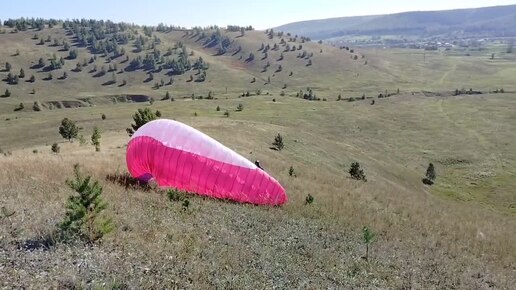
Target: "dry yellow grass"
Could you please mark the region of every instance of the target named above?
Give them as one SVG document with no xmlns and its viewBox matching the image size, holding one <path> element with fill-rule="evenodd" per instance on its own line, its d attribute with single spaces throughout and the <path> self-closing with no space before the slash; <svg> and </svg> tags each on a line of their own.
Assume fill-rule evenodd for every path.
<svg viewBox="0 0 516 290">
<path fill-rule="evenodd" d="M 487 143 L 455 145 L 456 137 L 471 132 L 471 138 L 485 138 L 504 156 L 507 175 L 513 176 L 515 151 L 512 147 L 500 147 L 506 139 L 490 129 L 491 124 L 483 121 L 491 116 L 477 112 L 478 123 L 463 117 L 465 129 L 461 131 L 439 113 L 443 101 L 456 117 L 476 106 L 477 97 L 443 99 L 407 96 L 392 97 L 372 106 L 365 102 L 309 102 L 286 97 L 274 104 L 265 96 L 234 100 L 158 102 L 152 106 L 164 112 L 164 117 L 172 117 L 199 128 L 251 159 L 260 159 L 268 171 L 286 187 L 290 201 L 282 208 L 257 207 L 195 197 L 191 197 L 191 206 L 186 212 L 160 192 L 125 188 L 106 180 L 106 175 L 125 172 L 124 146 L 129 138 L 123 132 L 136 105 L 117 105 L 106 121 L 90 119 L 91 109 L 76 109 L 74 116 L 87 131 L 95 124 L 119 129 L 104 131 L 101 152 L 95 154 L 93 146 L 62 143 L 62 154 L 50 155 L 49 146 L 28 146 L 0 159 L 0 204 L 16 214 L 0 220 L 2 282 L 4 287 L 75 285 L 98 287 L 125 286 L 137 288 L 272 288 L 343 288 L 360 287 L 437 289 L 450 288 L 473 289 L 494 288 L 509 289 L 516 282 L 513 273 L 516 254 L 515 215 L 494 200 L 487 199 L 487 204 L 476 199 L 466 202 L 435 195 L 444 185 L 453 181 L 460 185 L 462 179 L 445 177 L 457 170 L 454 166 L 437 163 L 438 179 L 433 188 L 425 187 L 420 180 L 428 160 L 474 155 L 471 167 L 460 169 L 472 173 L 477 165 L 498 170 L 481 155 L 494 149 Z M 24 250 L 21 244 L 40 239 L 52 231 L 63 216 L 65 200 L 71 192 L 63 183 L 71 174 L 72 165 L 77 162 L 103 184 L 106 199 L 110 205 L 108 212 L 115 220 L 117 228 L 101 245 L 93 247 L 59 244 L 49 249 Z M 508 107 L 515 95 L 488 95 L 483 103 L 487 111 L 497 111 L 493 126 L 514 127 Z M 362 260 L 365 249 L 361 239 L 361 229 L 366 224 L 378 235 L 371 248 L 371 261 Z M 348 179 L 346 171 L 351 160 L 360 160 L 368 177 L 368 183 Z M 285 135 L 285 150 L 278 152 L 267 149 L 277 131 Z M 217 105 L 234 109 L 239 102 L 244 104 L 244 111 L 232 113 L 229 119 L 213 109 Z M 56 122 L 68 112 L 61 109 L 57 115 L 42 126 L 57 128 Z M 496 185 L 505 190 L 513 182 L 505 178 Z M 314 205 L 303 205 L 307 193 L 315 197 Z M 288 176 L 289 165 L 293 165 L 299 177 L 293 178 Z M 504 200 L 514 203 L 514 192 L 508 191 Z M 432 136 L 440 136 L 439 143 L 427 143 Z M 57 138 L 55 133 L 46 137 L 50 143 Z M 12 123 L 14 132 L 21 121 Z M 192 117 L 192 111 L 198 112 L 200 117 Z M 500 138 L 493 141 L 492 133 Z"/>
</svg>

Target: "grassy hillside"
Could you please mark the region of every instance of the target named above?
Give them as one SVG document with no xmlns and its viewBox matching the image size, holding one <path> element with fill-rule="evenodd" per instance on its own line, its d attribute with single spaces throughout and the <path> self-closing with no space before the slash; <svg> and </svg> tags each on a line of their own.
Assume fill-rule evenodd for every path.
<svg viewBox="0 0 516 290">
<path fill-rule="evenodd" d="M 441 35 L 472 36 L 477 37 L 516 36 L 516 5 L 508 5 L 482 8 L 436 11 L 422 11 L 408 12 L 384 15 L 366 16 L 345 17 L 317 20 L 311 20 L 286 24 L 275 29 L 295 34 L 302 35 L 316 39 L 323 39 L 354 35 L 367 35 L 371 36 L 392 35 L 427 37 Z"/>
<path fill-rule="evenodd" d="M 296 40 L 296 51 L 285 52 L 281 61 L 281 36 L 270 37 L 262 31 L 220 32 L 232 41 L 224 53 L 198 39 L 204 31 L 207 39 L 216 30 L 153 32 L 161 41 L 157 46 L 163 53 L 181 43 L 193 52 L 192 62 L 200 56 L 209 64 L 204 81 L 196 82 L 196 69 L 173 77 L 173 84 L 152 88 L 162 78 L 167 82 L 169 69 L 155 70 L 153 81 L 145 82 L 149 71 L 142 68 L 117 74 L 117 85 L 103 85 L 112 75 L 93 77 L 92 67 L 117 63 L 118 70 L 127 68 L 123 55 L 110 61 L 100 55 L 80 72 L 71 71 L 79 60 L 92 57 L 88 47 L 77 46 L 78 60 L 66 60 L 64 68 L 53 70 L 54 78 L 45 82 L 45 68 L 29 69 L 40 57 L 69 54 L 31 37 L 67 39 L 72 45 L 75 39 L 61 28 L 11 33 L 0 34 L 0 61 L 12 64 L 11 72 L 36 75 L 36 83 L 0 84 L 0 93 L 8 88 L 13 94 L 0 98 L 0 260 L 0 287 L 87 288 L 323 288 L 510 289 L 516 282 L 513 274 L 516 261 L 516 194 L 516 149 L 512 145 L 516 130 L 516 86 L 513 81 L 515 56 L 494 45 L 487 51 L 465 51 L 427 52 L 415 50 L 347 50 Z M 250 160 L 257 159 L 286 189 L 289 201 L 284 207 L 262 207 L 189 196 L 190 205 L 185 211 L 180 202 L 170 201 L 163 190 L 127 184 L 117 177 L 126 175 L 125 147 L 129 139 L 125 131 L 137 109 L 146 107 L 161 112 L 163 118 L 175 119 L 203 131 Z M 108 213 L 117 227 L 98 245 L 55 243 L 55 225 L 64 219 L 65 203 L 72 192 L 65 184 L 77 162 L 103 186 Z M 64 117 L 77 121 L 87 141 L 95 125 L 101 129 L 101 151 L 97 153 L 92 145 L 66 142 L 57 131 Z M 348 169 L 353 161 L 359 161 L 367 177 L 367 183 L 349 178 Z M 362 230 L 365 225 L 376 234 L 366 262 Z M 421 182 L 429 162 L 436 166 L 437 180 L 431 187 Z M 277 133 L 284 136 L 285 149 L 280 152 L 268 149 Z M 135 53 L 132 41 L 123 47 L 131 60 L 152 50 Z M 300 90 L 306 94 L 308 86 L 320 101 L 311 101 L 295 96 Z M 280 46 L 280 51 L 259 52 L 261 43 Z M 50 153 L 50 145 L 57 141 L 62 148 L 59 154 Z M 307 51 L 308 59 L 297 57 L 299 44 Z M 463 90 L 482 93 L 453 95 L 455 89 Z M 41 111 L 33 110 L 34 101 L 41 103 Z M 64 80 L 56 80 L 65 70 L 69 76 Z M 312 204 L 304 203 L 309 194 L 315 198 Z M 175 98 L 161 101 L 167 91 Z M 296 177 L 288 175 L 290 165 L 295 169 Z M 286 34 L 282 36 L 291 47 L 293 43 Z M 251 52 L 255 55 L 254 61 L 245 61 Z M 267 60 L 272 65 L 262 72 Z M 214 99 L 205 99 L 211 90 Z M 274 72 L 281 63 L 283 71 Z M 25 108 L 14 111 L 23 102 Z M 250 90 L 250 97 L 240 96 Z"/>
</svg>

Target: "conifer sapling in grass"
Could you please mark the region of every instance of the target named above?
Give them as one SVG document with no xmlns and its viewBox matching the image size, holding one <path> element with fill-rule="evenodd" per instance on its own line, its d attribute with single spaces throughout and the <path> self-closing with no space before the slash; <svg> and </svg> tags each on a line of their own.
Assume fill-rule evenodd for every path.
<svg viewBox="0 0 516 290">
<path fill-rule="evenodd" d="M 375 236 L 375 234 L 366 226 L 364 226 L 362 230 L 363 238 L 363 240 L 366 246 L 366 253 L 364 257 L 364 258 L 367 262 L 368 259 L 369 247 L 370 244 L 373 240 Z"/>
<path fill-rule="evenodd" d="M 310 194 L 308 194 L 305 199 L 305 205 L 310 204 L 312 204 L 314 200 L 314 197 Z"/>
<path fill-rule="evenodd" d="M 289 176 L 292 176 L 297 177 L 293 167 L 294 166 L 290 166 L 289 171 Z"/>
<path fill-rule="evenodd" d="M 428 185 L 432 185 L 434 182 L 436 178 L 436 172 L 433 163 L 429 163 L 429 164 L 426 171 L 425 178 L 423 178 L 423 183 Z"/>
<path fill-rule="evenodd" d="M 360 164 L 357 162 L 353 162 L 349 170 L 349 173 L 352 178 L 358 180 L 362 180 L 365 182 L 367 181 L 366 177 L 364 173 L 363 169 L 360 168 Z"/>
<path fill-rule="evenodd" d="M 60 145 L 59 147 L 58 143 L 53 143 L 51 147 L 52 154 L 53 153 L 58 154 L 60 151 Z"/>
<path fill-rule="evenodd" d="M 104 217 L 102 213 L 107 207 L 107 203 L 104 202 L 102 197 L 103 187 L 96 181 L 92 181 L 91 175 L 85 177 L 81 174 L 79 164 L 74 164 L 74 179 L 66 181 L 67 185 L 76 192 L 70 196 L 66 208 L 66 214 L 63 222 L 58 225 L 61 232 L 63 240 L 79 239 L 91 243 L 98 241 L 106 234 L 112 231 L 114 227 L 112 220 Z"/>
<path fill-rule="evenodd" d="M 99 130 L 98 127 L 94 127 L 93 130 L 92 136 L 91 137 L 92 145 L 96 146 L 95 147 L 95 149 L 98 153 L 100 150 L 100 141 L 101 135 Z"/>
<path fill-rule="evenodd" d="M 281 134 L 278 133 L 275 137 L 274 142 L 272 144 L 276 150 L 280 151 L 284 148 L 283 139 L 281 135 Z"/>
</svg>

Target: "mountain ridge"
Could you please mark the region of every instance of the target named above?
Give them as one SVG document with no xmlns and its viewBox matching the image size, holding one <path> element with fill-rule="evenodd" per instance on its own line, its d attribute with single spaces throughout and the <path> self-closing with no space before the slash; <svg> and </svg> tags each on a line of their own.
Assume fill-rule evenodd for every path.
<svg viewBox="0 0 516 290">
<path fill-rule="evenodd" d="M 413 11 L 390 14 L 355 16 L 310 20 L 290 23 L 279 26 L 274 29 L 305 36 L 315 39 L 326 39 L 345 36 L 360 35 L 377 36 L 395 34 L 409 36 L 430 37 L 440 35 L 451 35 L 468 36 L 472 35 L 493 37 L 498 36 L 516 36 L 516 5 L 507 5 L 476 8 L 430 11 Z"/>
</svg>

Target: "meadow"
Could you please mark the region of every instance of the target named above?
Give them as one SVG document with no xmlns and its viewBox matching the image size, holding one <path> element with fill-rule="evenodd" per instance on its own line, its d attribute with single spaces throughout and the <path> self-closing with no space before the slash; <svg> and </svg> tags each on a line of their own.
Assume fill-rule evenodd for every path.
<svg viewBox="0 0 516 290">
<path fill-rule="evenodd" d="M 0 286 L 8 288 L 238 288 L 291 288 L 510 289 L 515 284 L 516 238 L 516 147 L 512 144 L 516 137 L 516 85 L 512 81 L 515 56 L 502 54 L 491 61 L 486 53 L 440 52 L 425 53 L 414 50 L 363 50 L 364 59 L 357 63 L 348 57 L 336 58 L 343 50 L 306 42 L 314 52 L 312 67 L 288 58 L 282 66 L 294 76 L 278 73 L 270 84 L 250 83 L 251 77 L 266 80 L 259 64 L 243 64 L 234 56 L 213 56 L 210 51 L 192 43 L 188 45 L 210 62 L 207 83 L 188 83 L 185 76 L 176 77 L 177 85 L 155 89 L 142 82 L 144 72 L 130 73 L 128 87 L 106 88 L 86 75 L 78 75 L 52 85 L 38 81 L 37 95 L 29 94 L 30 83 L 8 86 L 14 96 L 0 99 L 0 190 Z M 289 201 L 284 207 L 254 206 L 189 195 L 190 205 L 185 211 L 179 202 L 169 201 L 163 189 L 127 186 L 108 177 L 126 174 L 125 147 L 129 139 L 125 131 L 138 107 L 161 111 L 162 118 L 175 119 L 201 130 L 252 161 L 257 160 L 286 188 Z M 64 213 L 66 200 L 73 192 L 66 186 L 75 162 L 102 184 L 108 212 L 117 227 L 97 245 L 54 243 L 53 234 Z M 65 141 L 57 131 L 64 117 L 75 120 L 88 141 L 94 125 L 101 129 L 101 152 L 89 144 Z M 78 100 L 92 98 L 87 106 L 62 109 L 13 110 L 19 102 Z M 17 47 L 37 60 L 38 51 L 26 51 L 11 38 L 20 37 L 21 33 L 1 35 L 3 58 Z M 264 32 L 252 31 L 239 39 L 244 50 L 250 51 L 266 40 Z M 154 97 L 155 102 L 112 102 L 111 95 L 138 94 Z M 353 161 L 359 161 L 367 177 L 367 183 L 349 178 L 348 169 Z M 376 234 L 366 261 L 362 230 L 365 225 Z M 431 187 L 421 182 L 430 161 L 436 166 L 437 179 Z M 277 132 L 283 136 L 285 147 L 281 152 L 269 149 Z M 321 101 L 308 101 L 295 95 L 311 87 Z M 481 90 L 483 94 L 453 96 L 455 88 Z M 212 90 L 215 99 L 191 99 L 191 93 L 205 95 Z M 62 149 L 58 155 L 50 152 L 50 145 L 57 141 Z M 176 101 L 160 100 L 168 89 Z M 176 40 L 160 33 L 164 43 Z M 246 89 L 254 93 L 249 97 L 240 97 Z M 304 202 L 309 194 L 315 198 L 312 204 Z M 287 174 L 291 165 L 297 177 Z M 505 93 L 489 93 L 503 87 Z M 390 97 L 377 98 L 387 90 Z M 235 111 L 240 103 L 243 111 Z"/>
</svg>

